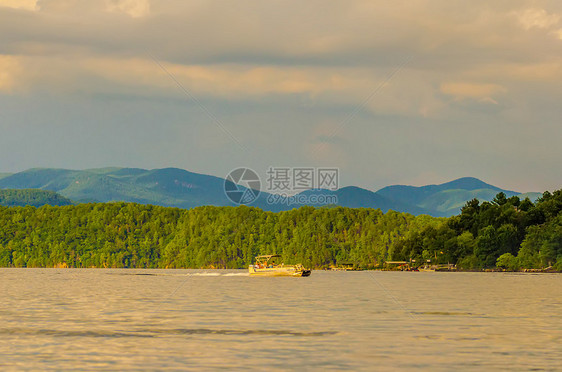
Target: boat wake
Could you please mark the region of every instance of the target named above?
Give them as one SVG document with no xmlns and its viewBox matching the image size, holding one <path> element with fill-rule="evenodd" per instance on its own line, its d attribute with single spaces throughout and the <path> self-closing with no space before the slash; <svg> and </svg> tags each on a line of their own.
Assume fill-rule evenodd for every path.
<svg viewBox="0 0 562 372">
<path fill-rule="evenodd" d="M 187 273 L 175 272 L 165 273 L 161 272 L 149 273 L 132 273 L 128 272 L 116 273 L 107 273 L 110 275 L 119 275 L 142 276 L 157 276 L 180 277 L 234 277 L 248 277 L 250 273 L 244 272 L 229 272 L 225 273 L 219 272 L 213 272 L 206 271 L 202 272 L 191 272 Z"/>
<path fill-rule="evenodd" d="M 247 273 L 227 273 L 207 272 L 203 272 L 201 273 L 190 273 L 186 274 L 186 276 L 190 276 L 209 277 L 234 277 L 245 276 L 249 276 L 249 274 Z"/>
</svg>

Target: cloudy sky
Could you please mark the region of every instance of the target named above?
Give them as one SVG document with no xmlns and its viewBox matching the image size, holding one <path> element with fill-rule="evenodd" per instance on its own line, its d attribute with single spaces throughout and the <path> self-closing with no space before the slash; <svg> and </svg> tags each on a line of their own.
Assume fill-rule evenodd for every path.
<svg viewBox="0 0 562 372">
<path fill-rule="evenodd" d="M 522 191 L 538 191 L 562 188 L 562 1 L 497 0 L 491 1 L 414 0 L 410 1 L 338 0 L 331 1 L 261 0 L 0 0 L 0 172 L 13 172 L 35 167 L 57 167 L 77 169 L 111 166 L 151 168 L 174 167 L 224 177 L 230 170 L 244 165 L 264 174 L 269 166 L 321 166 L 340 167 L 342 185 L 355 185 L 375 190 L 389 184 L 432 184 L 470 175 L 501 187 Z"/>
</svg>

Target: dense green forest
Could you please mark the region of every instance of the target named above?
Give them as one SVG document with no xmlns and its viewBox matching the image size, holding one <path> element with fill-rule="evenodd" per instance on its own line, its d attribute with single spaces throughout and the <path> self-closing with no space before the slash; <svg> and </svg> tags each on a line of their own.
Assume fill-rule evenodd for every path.
<svg viewBox="0 0 562 372">
<path fill-rule="evenodd" d="M 521 268 L 562 267 L 562 190 L 551 194 L 547 192 L 534 204 L 528 198 L 522 201 L 516 196 L 508 198 L 502 192 L 491 202 L 470 201 L 464 206 L 460 215 L 449 218 L 418 216 L 390 211 L 385 214 L 376 209 L 326 208 L 303 207 L 289 211 L 275 213 L 249 207 L 200 207 L 188 210 L 131 203 L 96 203 L 54 207 L 0 207 L 0 267 L 114 267 L 159 268 L 242 268 L 251 263 L 256 254 L 280 253 L 286 263 L 301 263 L 314 268 L 327 267 L 334 264 L 351 263 L 360 268 L 383 267 L 386 260 L 432 260 L 439 263 L 456 263 L 460 268 L 471 269 L 499 266 L 515 270 Z"/>
<path fill-rule="evenodd" d="M 73 204 L 72 201 L 55 192 L 51 191 L 35 189 L 8 189 L 4 190 L 0 189 L 0 205 L 5 206 L 32 206 L 39 207 L 45 205 L 61 206 Z"/>
<path fill-rule="evenodd" d="M 527 198 L 522 201 L 516 196 L 508 198 L 501 192 L 490 202 L 479 203 L 476 199 L 469 201 L 461 210 L 461 215 L 451 217 L 438 226 L 428 225 L 420 231 L 413 231 L 404 239 L 397 243 L 396 248 L 392 255 L 394 259 L 435 259 L 442 263 L 447 262 L 456 263 L 460 268 L 467 269 L 489 268 L 495 266 L 510 270 L 517 270 L 523 268 L 543 268 L 552 266 L 557 270 L 562 270 L 562 189 L 552 193 L 546 192 L 534 204 Z"/>
</svg>

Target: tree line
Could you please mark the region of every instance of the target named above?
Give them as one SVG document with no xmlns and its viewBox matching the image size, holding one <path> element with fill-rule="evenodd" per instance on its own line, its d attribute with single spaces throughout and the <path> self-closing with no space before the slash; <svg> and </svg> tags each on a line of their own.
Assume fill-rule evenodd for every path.
<svg viewBox="0 0 562 372">
<path fill-rule="evenodd" d="M 188 210 L 131 203 L 94 203 L 64 206 L 22 207 L 0 207 L 0 267 L 96 267 L 119 268 L 243 268 L 252 263 L 255 255 L 279 253 L 285 263 L 300 263 L 313 268 L 325 268 L 333 265 L 352 264 L 358 268 L 383 268 L 386 260 L 400 260 L 422 262 L 428 259 L 438 263 L 453 263 L 466 270 L 498 266 L 510 269 L 552 267 L 562 269 L 562 189 L 553 193 L 545 193 L 536 203 L 499 193 L 492 202 L 469 201 L 458 216 L 447 218 L 436 218 L 424 215 L 418 216 L 391 211 L 384 213 L 377 209 L 336 207 L 332 208 L 303 207 L 289 211 L 274 213 L 251 207 L 200 207 Z"/>
</svg>

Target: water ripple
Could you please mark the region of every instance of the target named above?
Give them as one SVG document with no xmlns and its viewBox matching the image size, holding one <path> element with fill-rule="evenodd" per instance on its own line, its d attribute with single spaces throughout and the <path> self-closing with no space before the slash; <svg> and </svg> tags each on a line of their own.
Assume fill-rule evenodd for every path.
<svg viewBox="0 0 562 372">
<path fill-rule="evenodd" d="M 24 335 L 35 336 L 39 335 L 56 337 L 105 337 L 109 338 L 130 337 L 156 337 L 168 335 L 233 335 L 266 336 L 270 335 L 275 336 L 318 337 L 337 334 L 339 332 L 331 331 L 305 332 L 288 330 L 265 330 L 243 329 L 211 329 L 203 328 L 181 329 L 140 329 L 129 331 L 113 331 L 69 330 L 31 329 L 11 328 L 13 329 L 0 329 L 0 335 L 15 335 L 20 336 Z"/>
</svg>

